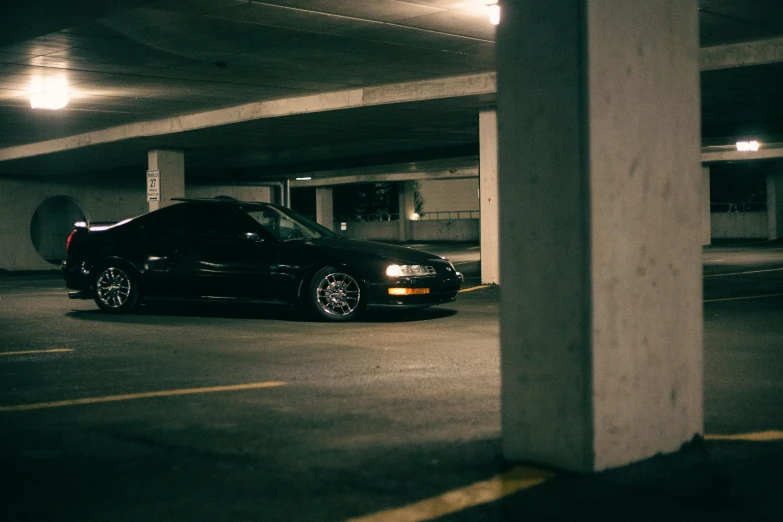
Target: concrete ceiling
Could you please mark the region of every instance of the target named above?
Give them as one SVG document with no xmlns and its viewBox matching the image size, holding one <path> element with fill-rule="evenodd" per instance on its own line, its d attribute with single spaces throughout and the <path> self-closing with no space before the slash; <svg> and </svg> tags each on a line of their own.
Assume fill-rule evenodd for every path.
<svg viewBox="0 0 783 522">
<path fill-rule="evenodd" d="M 33 0 L 6 2 L 0 10 L 0 152 L 33 144 L 144 122 L 262 102 L 339 91 L 465 75 L 490 74 L 495 70 L 494 26 L 489 24 L 478 0 L 148 0 L 61 1 Z M 25 154 L 0 163 L 0 175 L 65 174 L 121 167 L 144 168 L 148 147 L 186 148 L 188 172 L 215 172 L 221 169 L 238 169 L 258 175 L 273 175 L 354 166 L 476 154 L 478 136 L 477 111 L 494 104 L 494 94 L 471 90 L 462 96 L 383 105 L 364 105 L 326 112 L 292 112 L 284 116 L 168 133 L 64 150 L 46 155 Z M 743 134 L 774 136 L 783 135 L 783 64 L 767 64 L 702 72 L 704 141 L 717 141 Z M 702 47 L 783 36 L 783 3 L 778 0 L 700 0 Z M 28 100 L 31 76 L 65 74 L 71 93 L 69 106 L 58 111 L 32 110 Z"/>
</svg>

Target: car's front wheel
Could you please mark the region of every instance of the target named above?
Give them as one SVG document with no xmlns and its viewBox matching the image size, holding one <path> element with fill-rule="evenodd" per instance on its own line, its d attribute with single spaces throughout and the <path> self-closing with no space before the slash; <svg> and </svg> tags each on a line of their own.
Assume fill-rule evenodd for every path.
<svg viewBox="0 0 783 522">
<path fill-rule="evenodd" d="M 352 275 L 340 269 L 332 267 L 325 267 L 315 274 L 310 285 L 309 300 L 312 309 L 319 317 L 333 321 L 346 321 L 354 319 L 360 313 L 363 303 L 363 299 L 360 284 Z"/>
<path fill-rule="evenodd" d="M 139 301 L 139 290 L 137 277 L 129 270 L 120 264 L 109 264 L 99 269 L 94 285 L 95 291 L 95 301 L 99 308 L 105 311 L 115 313 L 123 313 L 131 311 Z"/>
</svg>

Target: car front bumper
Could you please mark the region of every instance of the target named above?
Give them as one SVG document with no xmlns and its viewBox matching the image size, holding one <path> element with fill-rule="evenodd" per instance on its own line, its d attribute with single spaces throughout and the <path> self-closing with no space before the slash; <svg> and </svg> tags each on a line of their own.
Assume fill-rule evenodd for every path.
<svg viewBox="0 0 783 522">
<path fill-rule="evenodd" d="M 367 289 L 370 295 L 366 305 L 370 308 L 375 307 L 403 307 L 418 308 L 453 302 L 456 298 L 464 280 L 463 274 L 454 271 L 450 276 L 401 277 L 391 278 L 382 282 L 368 285 Z M 389 288 L 429 289 L 427 294 L 399 295 L 389 295 Z"/>
</svg>

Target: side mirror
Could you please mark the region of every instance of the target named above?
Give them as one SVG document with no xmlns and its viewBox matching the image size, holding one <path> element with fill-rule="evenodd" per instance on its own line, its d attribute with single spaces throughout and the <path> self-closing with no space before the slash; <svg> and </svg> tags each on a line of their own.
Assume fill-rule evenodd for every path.
<svg viewBox="0 0 783 522">
<path fill-rule="evenodd" d="M 254 232 L 247 232 L 241 237 L 244 239 L 252 242 L 256 242 L 260 243 L 264 241 L 264 238 L 259 235 L 258 233 Z"/>
</svg>

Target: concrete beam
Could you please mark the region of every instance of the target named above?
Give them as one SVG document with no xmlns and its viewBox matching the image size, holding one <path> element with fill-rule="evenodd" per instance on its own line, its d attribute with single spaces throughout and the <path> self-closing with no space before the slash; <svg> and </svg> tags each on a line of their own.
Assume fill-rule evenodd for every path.
<svg viewBox="0 0 783 522">
<path fill-rule="evenodd" d="M 738 152 L 735 145 L 704 147 L 702 149 L 701 159 L 702 163 L 707 163 L 733 161 L 747 161 L 767 159 L 783 158 L 783 143 L 772 143 L 768 144 L 763 144 L 757 152 Z"/>
<path fill-rule="evenodd" d="M 62 138 L 0 149 L 0 162 L 31 157 L 131 139 L 158 136 L 261 119 L 373 106 L 469 96 L 496 94 L 496 72 L 481 73 L 419 81 L 398 83 L 321 93 L 304 96 L 257 102 L 212 111 L 128 124 Z M 702 71 L 779 62 L 783 61 L 783 38 L 764 40 L 703 48 L 700 57 Z"/>
<path fill-rule="evenodd" d="M 496 93 L 496 76 L 493 72 L 413 82 L 408 82 L 322 93 L 304 96 L 252 103 L 212 111 L 128 124 L 72 136 L 0 149 L 0 162 L 30 157 L 130 139 L 157 136 L 261 119 L 373 106 L 448 98 L 492 94 Z"/>
<path fill-rule="evenodd" d="M 291 188 L 321 187 L 348 184 L 386 182 L 397 182 L 409 180 L 437 180 L 475 178 L 480 176 L 477 157 L 466 157 L 405 164 L 399 164 L 352 169 L 321 171 L 307 174 L 314 179 L 306 180 L 291 180 Z M 783 143 L 763 144 L 760 151 L 754 153 L 738 152 L 735 145 L 702 147 L 701 163 L 783 158 Z"/>
<path fill-rule="evenodd" d="M 472 178 L 478 177 L 479 170 L 477 157 L 468 158 L 454 158 L 447 160 L 436 160 L 429 162 L 418 162 L 414 164 L 407 164 L 380 166 L 370 168 L 323 171 L 307 174 L 314 179 L 306 180 L 291 180 L 291 188 L 317 187 L 361 183 L 393 182 L 423 180 L 453 179 Z"/>
<path fill-rule="evenodd" d="M 700 67 L 702 71 L 717 70 L 747 66 L 760 65 L 783 62 L 783 38 L 768 39 L 702 48 L 700 52 Z"/>
</svg>

